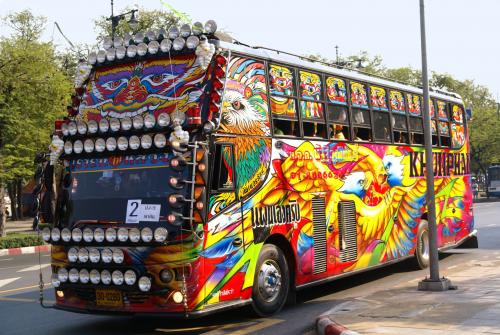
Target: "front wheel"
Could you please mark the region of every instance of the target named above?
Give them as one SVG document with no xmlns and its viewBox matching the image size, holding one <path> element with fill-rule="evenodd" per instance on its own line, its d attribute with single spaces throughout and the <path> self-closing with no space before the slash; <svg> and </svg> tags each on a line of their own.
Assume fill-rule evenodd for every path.
<svg viewBox="0 0 500 335">
<path fill-rule="evenodd" d="M 417 235 L 415 255 L 416 265 L 421 269 L 425 269 L 429 266 L 430 260 L 430 249 L 429 238 L 428 221 L 422 220 L 419 226 Z"/>
<path fill-rule="evenodd" d="M 267 316 L 276 313 L 282 308 L 286 301 L 290 286 L 290 278 L 288 266 L 286 259 L 281 249 L 271 244 L 267 244 L 263 246 L 258 258 L 252 293 L 252 305 L 256 313 L 261 316 Z"/>
</svg>

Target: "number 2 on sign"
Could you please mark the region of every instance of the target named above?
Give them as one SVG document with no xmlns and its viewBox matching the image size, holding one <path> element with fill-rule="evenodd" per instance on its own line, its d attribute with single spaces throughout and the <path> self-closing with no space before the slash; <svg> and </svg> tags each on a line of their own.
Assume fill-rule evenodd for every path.
<svg viewBox="0 0 500 335">
<path fill-rule="evenodd" d="M 142 200 L 140 199 L 136 199 L 132 200 L 128 200 L 127 206 L 126 217 L 126 223 L 139 223 L 140 217 L 140 209 Z"/>
</svg>

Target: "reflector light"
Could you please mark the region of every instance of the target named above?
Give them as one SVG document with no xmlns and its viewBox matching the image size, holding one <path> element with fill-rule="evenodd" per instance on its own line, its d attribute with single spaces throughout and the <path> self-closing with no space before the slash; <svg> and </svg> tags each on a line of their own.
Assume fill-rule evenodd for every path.
<svg viewBox="0 0 500 335">
<path fill-rule="evenodd" d="M 109 129 L 109 122 L 104 118 L 99 121 L 99 131 L 102 133 L 104 133 L 108 131 Z"/>
<path fill-rule="evenodd" d="M 98 152 L 103 152 L 105 150 L 106 144 L 105 140 L 101 138 L 97 138 L 95 142 L 95 150 Z"/>
<path fill-rule="evenodd" d="M 116 48 L 116 58 L 120 60 L 124 58 L 127 52 L 127 50 L 124 46 L 120 46 Z"/>
<path fill-rule="evenodd" d="M 118 138 L 118 146 L 119 150 L 123 151 L 128 149 L 128 141 L 126 137 L 122 136 Z"/>
<path fill-rule="evenodd" d="M 88 62 L 93 65 L 94 64 L 97 62 L 97 53 L 95 52 L 90 52 L 88 58 Z"/>
<path fill-rule="evenodd" d="M 126 118 L 122 118 L 120 122 L 121 124 L 121 129 L 125 131 L 127 131 L 131 129 L 132 127 L 132 120 L 128 117 L 124 117 Z"/>
<path fill-rule="evenodd" d="M 144 43 L 140 43 L 137 47 L 137 54 L 140 56 L 145 56 L 148 50 L 148 46 Z"/>
<path fill-rule="evenodd" d="M 69 134 L 68 127 L 67 123 L 64 123 L 61 125 L 61 129 L 63 136 L 68 136 Z"/>
<path fill-rule="evenodd" d="M 145 36 L 143 32 L 139 32 L 134 35 L 134 43 L 138 44 L 144 42 L 144 40 Z"/>
<path fill-rule="evenodd" d="M 113 43 L 114 48 L 118 48 L 123 45 L 124 40 L 122 39 L 124 38 L 117 36 L 119 37 L 115 37 Z"/>
<path fill-rule="evenodd" d="M 172 40 L 178 37 L 179 35 L 179 30 L 177 26 L 173 25 L 174 26 L 169 27 L 168 32 L 168 38 L 172 39 Z"/>
<path fill-rule="evenodd" d="M 78 258 L 79 262 L 83 263 L 87 262 L 89 257 L 88 252 L 86 248 L 80 248 L 78 252 Z"/>
<path fill-rule="evenodd" d="M 99 50 L 97 54 L 97 62 L 102 63 L 106 60 L 106 51 L 102 50 Z"/>
<path fill-rule="evenodd" d="M 125 272 L 124 279 L 126 284 L 129 285 L 134 285 L 136 281 L 136 275 L 134 271 L 132 270 L 128 270 Z"/>
<path fill-rule="evenodd" d="M 63 228 L 61 232 L 61 237 L 64 242 L 69 242 L 71 239 L 71 231 L 67 228 Z"/>
<path fill-rule="evenodd" d="M 136 56 L 137 52 L 137 46 L 133 45 L 131 45 L 127 47 L 127 56 L 130 58 L 132 58 Z"/>
<path fill-rule="evenodd" d="M 72 153 L 73 149 L 73 145 L 71 141 L 66 141 L 64 145 L 64 150 L 65 154 L 69 155 L 70 154 Z"/>
<path fill-rule="evenodd" d="M 116 139 L 112 137 L 111 137 L 106 140 L 106 148 L 107 150 L 112 152 L 113 151 L 116 149 L 117 145 Z"/>
<path fill-rule="evenodd" d="M 81 140 L 76 140 L 73 145 L 73 150 L 76 154 L 80 154 L 83 150 L 83 144 Z"/>
<path fill-rule="evenodd" d="M 106 51 L 106 59 L 109 61 L 113 61 L 115 60 L 116 52 L 114 48 L 111 48 Z"/>
<path fill-rule="evenodd" d="M 74 242 L 80 242 L 82 239 L 82 230 L 79 228 L 74 228 L 72 231 L 72 238 Z"/>
<path fill-rule="evenodd" d="M 129 237 L 130 241 L 135 243 L 139 242 L 140 238 L 140 232 L 138 228 L 131 228 L 129 232 Z"/>
<path fill-rule="evenodd" d="M 86 153 L 90 153 L 94 151 L 94 141 L 91 139 L 86 139 L 84 143 L 84 149 Z"/>
<path fill-rule="evenodd" d="M 72 122 L 68 123 L 68 129 L 69 135 L 76 135 L 77 131 L 77 126 L 75 122 L 71 121 Z"/>
<path fill-rule="evenodd" d="M 158 117 L 157 122 L 160 127 L 164 127 L 168 126 L 170 122 L 170 118 L 169 114 L 165 113 L 160 113 Z"/>
<path fill-rule="evenodd" d="M 90 279 L 91 283 L 96 285 L 100 283 L 100 274 L 98 270 L 94 269 L 93 268 L 90 272 Z"/>
<path fill-rule="evenodd" d="M 85 228 L 83 231 L 83 240 L 86 242 L 92 242 L 93 238 L 93 233 L 92 229 L 88 228 Z"/>
<path fill-rule="evenodd" d="M 73 268 L 69 271 L 69 281 L 73 283 L 74 283 L 78 282 L 79 276 L 79 271 L 77 269 Z"/>
<path fill-rule="evenodd" d="M 172 43 L 170 39 L 166 38 L 165 40 L 164 38 L 160 44 L 160 48 L 162 52 L 169 52 L 172 46 Z"/>
<path fill-rule="evenodd" d="M 108 248 L 101 250 L 101 258 L 104 263 L 110 263 L 112 260 L 113 255 L 112 251 Z"/>
<path fill-rule="evenodd" d="M 197 36 L 201 35 L 203 32 L 204 28 L 202 23 L 200 22 L 195 22 L 193 25 L 192 30 L 193 34 Z"/>
<path fill-rule="evenodd" d="M 70 248 L 67 255 L 68 261 L 73 263 L 77 261 L 78 257 L 78 250 L 75 248 Z"/>
<path fill-rule="evenodd" d="M 150 114 L 146 114 L 148 115 L 144 116 L 143 123 L 146 129 L 150 129 L 154 127 L 155 125 L 155 120 L 156 122 L 154 115 Z"/>
<path fill-rule="evenodd" d="M 154 143 L 157 148 L 164 148 L 166 145 L 166 138 L 164 134 L 156 134 L 154 137 Z"/>
<path fill-rule="evenodd" d="M 151 136 L 146 134 L 141 137 L 141 146 L 143 149 L 147 149 L 151 148 L 152 144 L 152 140 Z"/>
<path fill-rule="evenodd" d="M 117 237 L 120 242 L 126 242 L 128 239 L 128 230 L 125 228 L 119 228 L 117 233 Z"/>
<path fill-rule="evenodd" d="M 191 28 L 189 24 L 183 24 L 180 29 L 180 36 L 186 38 L 191 35 Z"/>
<path fill-rule="evenodd" d="M 97 121 L 93 120 L 91 120 L 87 123 L 88 131 L 89 133 L 93 134 L 97 133 L 99 127 Z"/>
<path fill-rule="evenodd" d="M 144 242 L 151 242 L 153 238 L 153 233 L 151 229 L 152 228 L 146 227 L 141 230 L 141 238 L 143 241 Z"/>
<path fill-rule="evenodd" d="M 112 118 L 109 123 L 111 131 L 116 132 L 120 130 L 120 121 L 118 119 L 114 118 Z"/>
<path fill-rule="evenodd" d="M 107 242 L 114 242 L 116 239 L 116 230 L 113 228 L 107 228 L 105 232 L 105 238 Z"/>
<path fill-rule="evenodd" d="M 101 273 L 101 282 L 106 285 L 109 285 L 111 282 L 111 273 L 107 270 L 103 270 Z"/>
<path fill-rule="evenodd" d="M 104 230 L 101 228 L 96 228 L 94 231 L 94 240 L 99 243 L 103 242 L 105 237 Z"/>
<path fill-rule="evenodd" d="M 160 228 L 156 228 L 154 232 L 154 238 L 156 242 L 162 242 L 166 241 L 168 234 L 168 230 L 162 227 L 158 227 Z"/>
<path fill-rule="evenodd" d="M 147 49 L 150 54 L 156 54 L 158 51 L 160 47 L 160 45 L 158 41 L 151 41 L 150 43 L 149 41 L 148 47 Z"/>
<path fill-rule="evenodd" d="M 148 32 L 147 30 L 146 36 L 149 41 L 155 41 L 157 38 L 156 33 L 154 31 L 150 30 Z"/>
<path fill-rule="evenodd" d="M 132 121 L 134 129 L 140 130 L 139 129 L 143 128 L 144 124 L 144 118 L 139 115 L 138 115 L 134 117 Z"/>
<path fill-rule="evenodd" d="M 217 25 L 215 21 L 213 20 L 209 20 L 205 23 L 204 27 L 205 31 L 207 34 L 211 34 L 215 33 L 217 29 Z"/>
<path fill-rule="evenodd" d="M 174 50 L 179 51 L 183 49 L 185 45 L 185 39 L 181 37 L 177 37 L 173 42 L 173 48 Z"/>
<path fill-rule="evenodd" d="M 151 286 L 151 279 L 147 277 L 143 276 L 144 277 L 140 277 L 138 284 L 139 288 L 142 292 L 146 292 L 150 290 Z"/>
<path fill-rule="evenodd" d="M 80 121 L 78 121 L 77 124 L 77 130 L 79 134 L 84 135 L 86 134 L 87 130 L 87 126 L 84 122 Z"/>
<path fill-rule="evenodd" d="M 138 136 L 134 135 L 130 137 L 129 142 L 129 147 L 133 150 L 135 150 L 139 148 L 141 142 Z"/>
<path fill-rule="evenodd" d="M 195 49 L 199 44 L 199 38 L 196 36 L 189 36 L 186 41 L 186 46 L 190 49 Z"/>
</svg>

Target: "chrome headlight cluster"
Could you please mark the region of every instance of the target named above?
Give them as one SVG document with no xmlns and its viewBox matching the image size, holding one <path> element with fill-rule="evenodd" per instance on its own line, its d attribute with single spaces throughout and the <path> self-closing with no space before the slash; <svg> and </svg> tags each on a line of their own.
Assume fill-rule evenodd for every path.
<svg viewBox="0 0 500 335">
<path fill-rule="evenodd" d="M 122 250 L 118 248 L 105 248 L 100 251 L 96 248 L 80 248 L 72 247 L 68 250 L 67 257 L 69 262 L 74 263 L 78 262 L 82 263 L 86 263 L 89 261 L 92 263 L 99 263 L 102 259 L 102 262 L 107 263 L 113 262 L 117 264 L 122 264 L 124 261 L 124 254 Z"/>
<path fill-rule="evenodd" d="M 88 228 L 81 229 L 76 227 L 72 230 L 65 228 L 61 230 L 58 228 L 51 229 L 46 226 L 42 231 L 42 237 L 45 242 L 58 242 L 61 240 L 64 242 L 75 242 L 80 243 L 82 240 L 87 243 L 97 242 L 98 243 L 102 243 L 105 241 L 109 243 L 120 242 L 125 242 L 129 241 L 133 243 L 137 243 L 141 241 L 146 243 L 154 241 L 160 243 L 167 241 L 168 233 L 167 228 L 159 227 L 153 231 L 150 227 L 145 227 L 141 229 L 137 228 L 126 228 L 122 227 L 118 229 L 112 228 L 108 228 L 105 230 L 99 227 L 94 229 Z"/>
<path fill-rule="evenodd" d="M 91 64 L 101 64 L 107 61 L 111 62 L 116 59 L 120 60 L 125 58 L 125 56 L 131 58 L 144 56 L 148 53 L 152 55 L 157 54 L 160 49 L 163 53 L 170 52 L 172 48 L 175 51 L 179 51 L 186 47 L 189 49 L 195 49 L 200 42 L 200 35 L 204 34 L 214 34 L 217 30 L 217 25 L 215 21 L 209 20 L 204 25 L 199 22 L 195 22 L 192 26 L 185 24 L 180 27 L 174 26 L 169 27 L 168 31 L 162 29 L 158 32 L 153 31 L 143 32 L 139 32 L 133 36 L 126 36 L 123 38 L 118 37 L 111 41 L 111 38 L 105 38 L 103 45 L 104 50 L 89 53 L 88 62 Z"/>
<path fill-rule="evenodd" d="M 137 282 L 137 275 L 134 270 L 130 269 L 123 272 L 120 270 L 115 270 L 111 272 L 108 270 L 104 270 L 100 271 L 96 269 L 89 270 L 84 268 L 79 270 L 75 268 L 71 268 L 69 271 L 65 268 L 59 268 L 57 272 L 52 275 L 52 281 L 57 288 L 62 283 L 70 282 L 71 283 L 80 283 L 85 284 L 90 283 L 96 285 L 101 283 L 105 285 L 109 285 L 112 283 L 117 286 L 125 284 L 129 286 L 135 285 Z M 139 277 L 139 289 L 144 292 L 150 291 L 151 286 L 151 279 L 145 276 Z"/>
</svg>

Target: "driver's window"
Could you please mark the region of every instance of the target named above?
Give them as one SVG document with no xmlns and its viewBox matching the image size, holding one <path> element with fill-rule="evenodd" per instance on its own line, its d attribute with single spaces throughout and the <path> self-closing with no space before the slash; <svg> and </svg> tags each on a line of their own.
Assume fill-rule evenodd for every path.
<svg viewBox="0 0 500 335">
<path fill-rule="evenodd" d="M 234 191 L 235 187 L 234 168 L 233 146 L 230 144 L 215 144 L 215 156 L 213 161 L 213 165 L 212 178 L 211 188 L 213 192 L 221 192 Z"/>
</svg>

